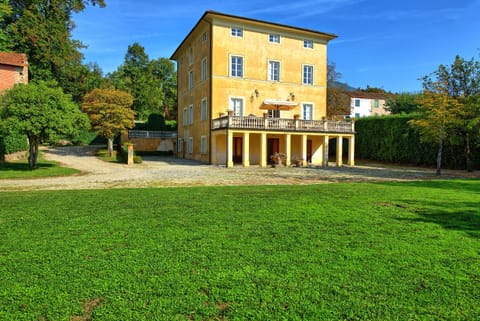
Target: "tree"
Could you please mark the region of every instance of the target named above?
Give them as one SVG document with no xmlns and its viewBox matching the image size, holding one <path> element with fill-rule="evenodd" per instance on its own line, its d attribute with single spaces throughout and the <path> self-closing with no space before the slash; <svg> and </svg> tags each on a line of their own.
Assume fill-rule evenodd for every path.
<svg viewBox="0 0 480 321">
<path fill-rule="evenodd" d="M 85 96 L 82 106 L 82 110 L 88 114 L 90 121 L 93 130 L 98 132 L 101 136 L 108 139 L 108 147 L 109 155 L 113 157 L 113 141 L 114 137 L 126 131 L 134 126 L 134 118 L 135 114 L 131 107 L 133 103 L 133 97 L 128 93 L 111 89 L 95 89 Z"/>
<path fill-rule="evenodd" d="M 81 82 L 83 56 L 79 50 L 85 47 L 81 42 L 71 39 L 71 35 L 74 25 L 72 18 L 72 13 L 80 12 L 88 5 L 94 5 L 105 6 L 104 0 L 10 0 L 12 11 L 8 16 L 3 30 L 11 41 L 13 45 L 12 50 L 18 52 L 26 53 L 29 61 L 29 75 L 32 80 L 56 80 L 67 93 L 71 93 L 78 102 L 85 93 L 77 94 L 78 87 Z"/>
<path fill-rule="evenodd" d="M 0 51 L 8 51 L 13 45 L 5 30 L 6 29 L 7 21 L 6 23 L 7 18 L 11 15 L 12 11 L 12 9 L 10 5 L 8 0 L 0 0 Z"/>
<path fill-rule="evenodd" d="M 14 129 L 22 133 L 26 134 L 29 142 L 29 165 L 31 169 L 37 168 L 38 151 L 39 145 L 42 141 L 55 139 L 61 136 L 72 136 L 77 135 L 79 130 L 88 128 L 88 118 L 79 110 L 77 105 L 72 101 L 71 96 L 64 93 L 61 88 L 52 82 L 45 82 L 41 81 L 37 83 L 31 83 L 27 85 L 19 84 L 15 85 L 12 90 L 7 90 L 1 101 L 0 116 L 0 128 L 4 131 L 10 131 Z"/>
<path fill-rule="evenodd" d="M 479 126 L 480 108 L 478 104 L 480 93 L 480 62 L 476 61 L 472 58 L 471 60 L 466 60 L 458 55 L 450 66 L 440 65 L 436 71 L 429 75 L 423 78 L 423 85 L 427 90 L 436 91 L 439 89 L 446 94 L 455 99 L 459 102 L 461 109 L 457 114 L 455 133 L 461 140 L 456 144 L 463 144 L 465 153 L 466 166 L 469 171 L 473 170 L 472 165 L 471 145 L 480 142 Z"/>
<path fill-rule="evenodd" d="M 438 145 L 436 174 L 441 175 L 441 167 L 443 147 L 446 140 L 450 140 L 452 131 L 455 126 L 461 106 L 457 99 L 450 96 L 444 89 L 444 85 L 440 83 L 436 85 L 432 84 L 431 89 L 425 89 L 423 95 L 419 100 L 421 119 L 410 120 L 409 124 L 418 129 L 423 140 L 429 142 L 434 142 Z"/>
<path fill-rule="evenodd" d="M 331 117 L 337 115 L 350 115 L 350 97 L 346 93 L 346 89 L 337 81 L 341 78 L 341 74 L 336 69 L 336 63 L 329 63 L 327 67 L 327 115 Z"/>
<path fill-rule="evenodd" d="M 176 75 L 173 63 L 164 57 L 157 60 L 150 60 L 143 47 L 139 43 L 134 43 L 128 47 L 124 62 L 116 71 L 108 75 L 109 80 L 113 85 L 117 89 L 129 92 L 134 98 L 133 107 L 136 113 L 137 119 L 146 120 L 151 113 L 162 113 L 166 105 L 173 109 L 176 109 Z"/>
<path fill-rule="evenodd" d="M 418 111 L 420 107 L 418 100 L 419 96 L 418 94 L 406 93 L 402 93 L 391 96 L 386 102 L 385 109 L 392 114 L 408 114 L 413 113 Z"/>
</svg>

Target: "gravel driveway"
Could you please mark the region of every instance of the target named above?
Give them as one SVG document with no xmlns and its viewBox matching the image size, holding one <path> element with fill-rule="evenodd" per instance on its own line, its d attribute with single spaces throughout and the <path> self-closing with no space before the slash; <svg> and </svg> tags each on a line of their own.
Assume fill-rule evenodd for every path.
<svg viewBox="0 0 480 321">
<path fill-rule="evenodd" d="M 143 164 L 127 165 L 110 163 L 99 160 L 93 155 L 98 146 L 67 147 L 46 148 L 43 155 L 48 159 L 60 162 L 66 166 L 81 170 L 81 174 L 65 177 L 26 179 L 12 179 L 0 181 L 0 190 L 49 190 L 149 187 L 232 185 L 312 184 L 347 181 L 393 181 L 435 179 L 434 170 L 405 167 L 384 167 L 376 165 L 336 168 L 338 167 L 320 168 L 315 167 L 299 168 L 294 167 L 274 168 L 262 168 L 255 166 L 248 168 L 239 167 L 225 168 L 220 166 L 200 164 L 196 162 L 168 157 L 144 157 Z M 467 172 L 446 172 L 441 178 L 465 177 Z M 467 177 L 477 177 L 475 173 Z"/>
</svg>

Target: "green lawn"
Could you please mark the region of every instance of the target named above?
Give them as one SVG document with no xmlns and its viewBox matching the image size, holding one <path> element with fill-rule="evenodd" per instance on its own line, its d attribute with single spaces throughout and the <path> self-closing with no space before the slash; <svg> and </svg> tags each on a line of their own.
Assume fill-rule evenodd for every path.
<svg viewBox="0 0 480 321">
<path fill-rule="evenodd" d="M 5 163 L 0 163 L 0 179 L 17 179 L 42 178 L 47 177 L 66 176 L 76 174 L 81 172 L 76 169 L 68 168 L 60 166 L 57 162 L 44 160 L 39 160 L 37 164 L 38 168 L 34 170 L 30 170 L 27 159 L 22 161 L 11 162 Z"/>
<path fill-rule="evenodd" d="M 408 183 L 347 183 L 304 186 L 206 187 L 192 188 L 9 192 L 0 194 L 0 320 L 343 320 L 480 320 L 480 180 L 452 180 Z"/>
</svg>

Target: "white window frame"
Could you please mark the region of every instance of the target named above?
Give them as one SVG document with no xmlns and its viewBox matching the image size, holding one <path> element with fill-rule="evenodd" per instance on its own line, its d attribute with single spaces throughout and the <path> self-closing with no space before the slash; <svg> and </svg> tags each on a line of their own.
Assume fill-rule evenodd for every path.
<svg viewBox="0 0 480 321">
<path fill-rule="evenodd" d="M 361 105 L 360 99 L 354 99 L 354 106 L 356 107 L 360 107 Z"/>
<path fill-rule="evenodd" d="M 230 65 L 229 63 L 230 69 L 230 76 L 233 77 L 240 78 L 244 78 L 245 72 L 245 61 L 244 56 L 238 55 L 230 55 L 230 60 L 229 58 Z M 233 66 L 234 62 L 233 60 L 236 59 L 241 59 L 241 75 L 238 75 L 238 70 L 235 69 L 236 73 L 237 72 L 234 76 L 234 70 Z M 238 64 L 238 62 L 236 62 L 236 67 Z"/>
<path fill-rule="evenodd" d="M 302 115 L 301 115 L 303 120 L 313 120 L 314 118 L 314 103 L 310 102 L 305 102 L 303 103 L 302 104 Z M 306 109 L 307 105 L 310 109 L 310 111 L 309 116 L 306 112 Z"/>
<path fill-rule="evenodd" d="M 183 112 L 183 126 L 187 126 L 188 122 L 188 120 L 187 107 L 184 107 Z"/>
<path fill-rule="evenodd" d="M 239 38 L 243 38 L 243 28 L 237 27 L 231 27 L 231 31 L 230 33 L 232 37 Z"/>
<path fill-rule="evenodd" d="M 189 90 L 192 90 L 194 86 L 194 77 L 193 70 L 189 71 L 189 81 L 188 79 L 189 86 Z"/>
<path fill-rule="evenodd" d="M 245 105 L 245 101 L 244 97 L 231 96 L 230 98 L 229 96 L 229 110 L 233 110 L 233 115 L 236 116 L 243 116 L 245 109 L 244 111 Z M 239 111 L 236 103 L 235 105 L 235 101 L 241 101 L 241 108 Z"/>
<path fill-rule="evenodd" d="M 281 38 L 282 37 L 278 34 L 269 34 L 269 42 L 272 43 L 280 44 Z"/>
<path fill-rule="evenodd" d="M 194 120 L 194 112 L 193 105 L 190 105 L 189 108 L 189 125 L 192 125 Z"/>
<path fill-rule="evenodd" d="M 189 154 L 193 154 L 193 137 L 189 137 L 187 143 L 187 153 Z"/>
<path fill-rule="evenodd" d="M 268 66 L 267 71 L 268 73 L 267 78 L 269 81 L 273 81 L 280 82 L 281 65 L 280 61 L 274 60 L 268 60 Z M 277 79 L 274 78 L 275 74 L 273 68 L 274 64 L 275 65 L 279 68 L 278 69 Z"/>
<path fill-rule="evenodd" d="M 207 98 L 203 98 L 201 101 L 201 121 L 206 121 L 207 119 L 207 110 L 208 106 L 207 108 Z"/>
<path fill-rule="evenodd" d="M 205 59 L 202 59 L 202 63 L 201 76 L 201 80 L 204 81 L 207 79 L 207 73 L 208 67 L 207 62 L 207 58 L 203 58 Z"/>
<path fill-rule="evenodd" d="M 314 83 L 314 65 L 304 64 L 302 66 L 302 84 L 307 85 L 313 85 Z M 307 75 L 306 68 L 311 68 L 311 73 L 310 77 L 306 77 Z"/>
<path fill-rule="evenodd" d="M 201 136 L 201 154 L 203 155 L 207 154 L 207 137 L 205 136 Z"/>
<path fill-rule="evenodd" d="M 303 47 L 309 49 L 314 49 L 314 44 L 313 40 L 305 39 L 304 38 L 304 42 Z"/>
</svg>

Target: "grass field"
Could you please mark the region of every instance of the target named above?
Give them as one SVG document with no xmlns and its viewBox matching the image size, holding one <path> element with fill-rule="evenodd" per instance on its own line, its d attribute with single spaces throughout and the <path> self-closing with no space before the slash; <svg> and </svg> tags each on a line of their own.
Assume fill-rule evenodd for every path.
<svg viewBox="0 0 480 321">
<path fill-rule="evenodd" d="M 22 161 L 18 161 L 5 163 L 0 163 L 0 179 L 15 179 L 42 178 L 47 177 L 66 176 L 74 174 L 80 173 L 80 171 L 75 169 L 63 167 L 56 162 L 44 160 L 39 160 L 37 164 L 38 168 L 34 170 L 30 170 L 27 159 Z"/>
<path fill-rule="evenodd" d="M 403 183 L 362 183 L 297 186 L 214 187 L 154 189 L 10 192 L 0 194 L 0 320 L 344 320 L 480 320 L 480 180 L 453 180 Z"/>
</svg>

